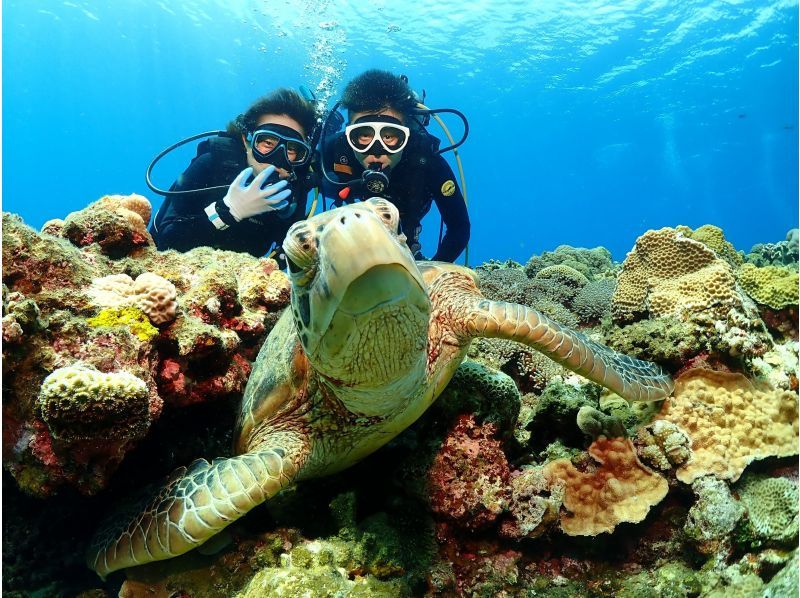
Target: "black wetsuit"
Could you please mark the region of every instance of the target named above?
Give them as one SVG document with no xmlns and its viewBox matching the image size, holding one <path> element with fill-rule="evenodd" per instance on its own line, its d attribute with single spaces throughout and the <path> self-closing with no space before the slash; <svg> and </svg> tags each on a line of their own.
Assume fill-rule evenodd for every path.
<svg viewBox="0 0 800 598">
<path fill-rule="evenodd" d="M 401 159 L 389 172 L 389 185 L 383 193 L 373 193 L 360 184 L 353 184 L 347 202 L 378 196 L 390 200 L 399 210 L 402 230 L 412 251 L 418 259 L 422 259 L 419 237 L 421 230 L 421 222 L 435 201 L 442 218 L 446 231 L 432 260 L 453 262 L 466 247 L 470 234 L 470 222 L 463 196 L 448 162 L 439 154 L 435 153 L 439 140 L 428 134 L 412 133 Z M 323 146 L 323 156 L 327 173 L 332 179 L 342 182 L 360 178 L 364 170 L 342 133 Z M 323 190 L 325 195 L 339 201 L 338 193 L 342 187 L 335 186 L 323 179 Z"/>
<path fill-rule="evenodd" d="M 274 212 L 265 213 L 237 222 L 222 201 L 227 192 L 227 188 L 241 171 L 248 166 L 245 151 L 239 139 L 218 135 L 199 144 L 196 156 L 171 187 L 170 191 L 200 190 L 184 195 L 167 197 L 156 215 L 150 229 L 159 250 L 172 249 L 186 251 L 199 246 L 208 246 L 219 249 L 249 253 L 257 257 L 264 256 L 273 244 L 280 245 L 284 240 L 287 230 L 294 222 L 305 218 L 307 194 L 314 183 L 306 172 L 292 186 L 293 200 L 298 206 L 290 216 L 282 218 Z M 222 230 L 217 229 L 209 220 L 204 208 L 216 201 L 217 214 L 229 228 Z M 212 186 L 225 186 L 221 189 L 201 190 Z"/>
</svg>

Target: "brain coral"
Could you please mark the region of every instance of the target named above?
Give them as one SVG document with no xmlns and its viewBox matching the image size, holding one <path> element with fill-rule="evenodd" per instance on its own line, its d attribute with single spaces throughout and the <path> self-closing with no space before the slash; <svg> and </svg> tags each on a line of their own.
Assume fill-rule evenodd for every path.
<svg viewBox="0 0 800 598">
<path fill-rule="evenodd" d="M 759 303 L 775 309 L 781 309 L 793 305 L 797 305 L 799 300 L 798 285 L 798 272 L 794 269 L 775 266 L 758 267 L 749 263 L 743 265 L 738 272 L 739 281 L 742 287 L 753 299 Z"/>
<path fill-rule="evenodd" d="M 741 299 L 736 290 L 736 282 L 729 264 L 717 256 L 715 252 L 702 243 L 688 238 L 672 228 L 648 231 L 637 240 L 634 248 L 626 257 L 612 301 L 612 314 L 616 320 L 634 320 L 638 314 L 648 314 L 653 317 L 675 317 L 684 321 L 690 320 L 693 314 L 701 313 L 724 319 L 731 310 L 740 307 Z"/>
<path fill-rule="evenodd" d="M 691 439 L 692 458 L 675 472 L 678 479 L 687 484 L 702 476 L 712 474 L 721 479 L 736 481 L 751 461 L 771 456 L 790 456 L 798 453 L 798 396 L 795 392 L 775 390 L 766 383 L 753 383 L 740 374 L 694 368 L 677 378 L 673 397 L 666 400 L 657 419 L 667 420 L 679 426 Z"/>
<path fill-rule="evenodd" d="M 600 465 L 593 471 L 582 472 L 576 469 L 569 459 L 559 459 L 546 464 L 545 472 L 553 486 L 560 480 L 565 483 L 564 505 L 569 512 L 568 516 L 562 516 L 561 526 L 565 533 L 572 536 L 582 535 L 592 536 L 611 531 L 621 522 L 638 522 L 644 519 L 652 506 L 659 503 L 667 494 L 668 484 L 666 479 L 648 469 L 639 460 L 630 440 L 623 438 L 608 438 L 601 436 L 588 448 L 589 453 Z"/>
<path fill-rule="evenodd" d="M 129 306 L 137 307 L 145 313 L 153 324 L 159 325 L 174 320 L 177 306 L 176 297 L 177 293 L 174 285 L 163 277 L 147 272 L 138 276 L 135 281 L 125 274 L 115 274 L 93 280 L 89 293 L 93 301 L 99 306 L 115 308 Z"/>
<path fill-rule="evenodd" d="M 149 405 L 149 391 L 146 383 L 135 376 L 126 372 L 104 373 L 88 367 L 77 365 L 57 369 L 45 378 L 40 389 L 38 404 L 45 422 L 55 438 L 67 440 L 104 439 L 110 436 L 132 439 L 142 437 L 150 426 Z"/>
<path fill-rule="evenodd" d="M 790 479 L 780 477 L 776 478 L 767 478 L 759 476 L 748 476 L 742 482 L 737 490 L 741 500 L 748 512 L 748 526 L 757 541 L 796 544 L 798 532 L 798 484 Z"/>
</svg>

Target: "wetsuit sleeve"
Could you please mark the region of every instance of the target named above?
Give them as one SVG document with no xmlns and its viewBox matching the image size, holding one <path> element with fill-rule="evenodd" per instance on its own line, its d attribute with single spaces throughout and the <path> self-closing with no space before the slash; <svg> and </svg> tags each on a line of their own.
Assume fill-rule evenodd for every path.
<svg viewBox="0 0 800 598">
<path fill-rule="evenodd" d="M 226 188 L 215 190 L 204 190 L 180 196 L 170 197 L 163 216 L 157 226 L 152 228 L 153 237 L 159 250 L 173 249 L 184 251 L 200 246 L 214 246 L 215 236 L 220 233 L 209 220 L 205 211 L 206 206 L 223 198 L 226 192 Z M 211 180 L 214 170 L 213 157 L 209 152 L 196 157 L 186 170 L 182 173 L 171 187 L 169 191 L 184 191 L 221 185 L 219 181 L 215 183 Z"/>
<path fill-rule="evenodd" d="M 469 217 L 464 199 L 453 172 L 446 160 L 440 154 L 433 158 L 430 167 L 428 177 L 429 191 L 440 213 L 445 229 L 445 234 L 435 254 L 431 259 L 438 261 L 453 262 L 464 250 L 469 240 L 470 234 L 470 224 Z"/>
</svg>

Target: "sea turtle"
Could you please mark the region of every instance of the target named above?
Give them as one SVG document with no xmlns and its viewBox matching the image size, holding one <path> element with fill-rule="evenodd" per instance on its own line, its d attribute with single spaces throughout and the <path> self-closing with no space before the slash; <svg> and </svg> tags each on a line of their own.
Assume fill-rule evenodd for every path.
<svg viewBox="0 0 800 598">
<path fill-rule="evenodd" d="M 160 492 L 135 517 L 121 518 L 97 534 L 87 560 L 102 577 L 115 570 L 180 555 L 200 545 L 241 516 L 294 482 L 343 470 L 378 449 L 418 419 L 443 390 L 466 355 L 471 340 L 480 336 L 510 339 L 533 347 L 561 364 L 631 400 L 655 401 L 671 394 L 673 382 L 657 365 L 619 354 L 525 306 L 489 300 L 481 296 L 474 271 L 448 263 L 415 262 L 400 231 L 398 210 L 385 199 L 374 198 L 326 212 L 292 225 L 284 244 L 292 287 L 291 308 L 285 311 L 261 348 L 245 390 L 235 433 L 237 456 L 211 462 L 201 459 L 174 472 Z"/>
</svg>

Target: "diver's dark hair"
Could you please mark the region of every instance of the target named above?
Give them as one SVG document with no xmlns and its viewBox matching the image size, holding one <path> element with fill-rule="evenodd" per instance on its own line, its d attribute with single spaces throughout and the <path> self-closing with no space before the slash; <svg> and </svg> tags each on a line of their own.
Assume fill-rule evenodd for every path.
<svg viewBox="0 0 800 598">
<path fill-rule="evenodd" d="M 303 127 L 306 137 L 310 136 L 316 122 L 316 112 L 313 104 L 307 101 L 296 91 L 286 88 L 280 88 L 254 102 L 245 113 L 230 121 L 227 127 L 227 132 L 231 134 L 246 134 L 253 131 L 257 125 L 260 117 L 266 114 L 286 115 L 295 120 Z"/>
<path fill-rule="evenodd" d="M 404 114 L 408 115 L 416 105 L 415 96 L 405 79 L 386 71 L 375 69 L 371 69 L 358 76 L 349 82 L 344 91 L 341 104 L 349 113 L 377 111 L 387 108 L 391 108 Z"/>
</svg>

